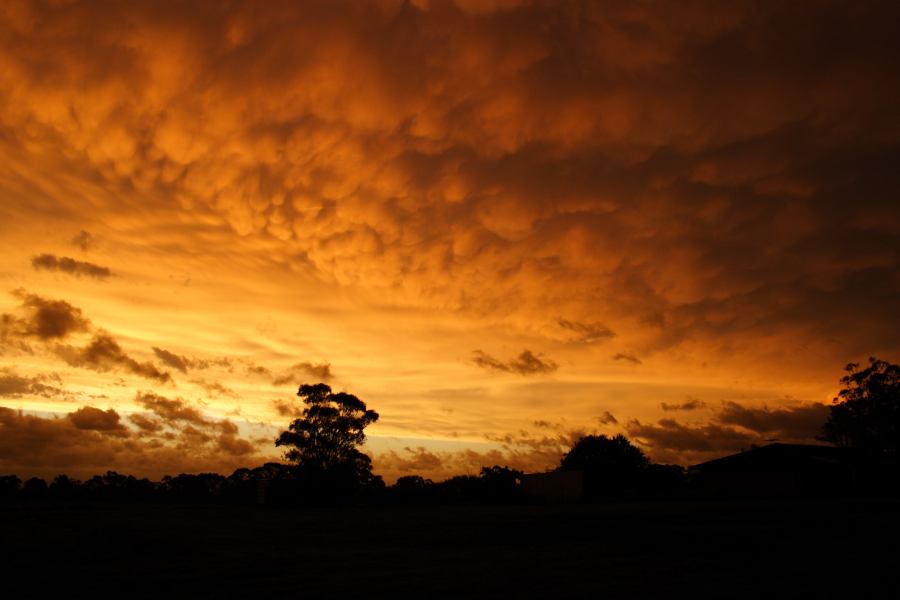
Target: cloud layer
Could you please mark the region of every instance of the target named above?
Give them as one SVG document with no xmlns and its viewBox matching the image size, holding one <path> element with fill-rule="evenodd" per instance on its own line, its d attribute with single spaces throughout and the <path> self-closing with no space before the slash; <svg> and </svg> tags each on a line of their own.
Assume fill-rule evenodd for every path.
<svg viewBox="0 0 900 600">
<path fill-rule="evenodd" d="M 503 437 L 542 419 L 587 428 L 601 414 L 673 461 L 733 449 L 764 436 L 796 439 L 818 417 L 842 364 L 871 354 L 900 361 L 900 179 L 900 77 L 895 2 L 591 2 L 382 1 L 359 3 L 22 2 L 0 5 L 0 275 L 19 306 L 0 310 L 0 356 L 9 363 L 0 387 L 18 405 L 47 406 L 61 384 L 39 376 L 69 368 L 80 393 L 115 397 L 111 410 L 132 405 L 135 381 L 200 391 L 221 414 L 242 410 L 262 420 L 291 416 L 288 387 L 311 381 L 330 381 L 383 403 L 380 426 L 410 437 Z M 172 425 L 148 407 L 128 422 L 143 432 Z M 25 415 L 8 418 L 43 432 L 74 426 L 69 418 L 48 426 Z M 392 464 L 432 460 L 411 442 Z"/>
<path fill-rule="evenodd" d="M 47 478 L 64 472 L 77 477 L 85 477 L 112 469 L 158 478 L 165 474 L 211 470 L 226 472 L 261 459 L 256 453 L 258 444 L 240 436 L 236 426 L 228 420 L 216 421 L 206 419 L 183 401 L 145 394 L 138 397 L 149 408 L 150 416 L 136 412 L 127 421 L 115 410 L 84 406 L 61 417 L 48 418 L 0 407 L 0 472 L 38 474 Z"/>
</svg>

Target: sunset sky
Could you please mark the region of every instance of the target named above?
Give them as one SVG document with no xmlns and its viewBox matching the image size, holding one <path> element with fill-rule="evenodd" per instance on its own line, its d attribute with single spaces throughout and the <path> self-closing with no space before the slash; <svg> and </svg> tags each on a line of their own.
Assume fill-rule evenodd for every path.
<svg viewBox="0 0 900 600">
<path fill-rule="evenodd" d="M 411 472 L 436 479 L 500 463 L 531 471 L 553 467 L 574 438 L 583 433 L 624 433 L 657 461 L 690 464 L 770 440 L 814 442 L 847 362 L 875 357 L 900 361 L 900 4 L 893 2 L 525 2 L 498 0 L 339 2 L 4 2 L 0 9 L 0 474 L 85 477 L 110 470 L 150 477 L 257 465 L 280 456 L 272 441 L 297 413 L 297 385 L 321 381 L 356 395 L 381 414 L 365 447 L 386 482 Z"/>
</svg>

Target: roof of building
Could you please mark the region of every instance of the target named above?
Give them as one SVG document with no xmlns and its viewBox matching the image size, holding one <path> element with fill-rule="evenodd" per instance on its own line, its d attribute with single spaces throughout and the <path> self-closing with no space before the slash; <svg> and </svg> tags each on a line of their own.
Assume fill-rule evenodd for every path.
<svg viewBox="0 0 900 600">
<path fill-rule="evenodd" d="M 753 470 L 760 469 L 782 469 L 794 467 L 799 465 L 820 464 L 834 464 L 847 463 L 851 457 L 851 450 L 834 446 L 776 443 L 772 443 L 767 445 L 754 448 L 694 465 L 689 469 L 704 472 Z"/>
</svg>

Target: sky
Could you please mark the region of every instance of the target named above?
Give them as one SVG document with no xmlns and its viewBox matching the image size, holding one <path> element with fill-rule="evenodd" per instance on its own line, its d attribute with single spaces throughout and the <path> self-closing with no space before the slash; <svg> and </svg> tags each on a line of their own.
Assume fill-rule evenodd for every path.
<svg viewBox="0 0 900 600">
<path fill-rule="evenodd" d="M 111 470 L 154 478 L 181 472 L 222 472 L 280 459 L 272 441 L 298 414 L 297 386 L 318 381 L 356 395 L 381 415 L 364 447 L 387 482 L 409 473 L 440 479 L 498 463 L 531 472 L 551 469 L 579 435 L 624 433 L 655 461 L 688 465 L 772 440 L 814 443 L 848 361 L 900 360 L 900 48 L 896 2 L 654 2 L 386 1 L 358 2 L 6 2 L 0 3 L 0 473 L 86 476 Z"/>
</svg>

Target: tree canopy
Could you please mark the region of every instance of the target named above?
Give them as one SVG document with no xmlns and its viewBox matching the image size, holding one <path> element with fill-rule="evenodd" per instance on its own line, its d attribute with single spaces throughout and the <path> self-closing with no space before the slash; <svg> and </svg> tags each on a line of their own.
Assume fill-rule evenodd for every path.
<svg viewBox="0 0 900 600">
<path fill-rule="evenodd" d="M 585 480 L 585 495 L 589 498 L 596 498 L 602 496 L 619 496 L 641 484 L 642 477 L 649 463 L 648 459 L 640 449 L 632 444 L 624 435 L 619 434 L 612 437 L 604 435 L 590 435 L 580 438 L 563 457 L 560 464 L 560 470 L 580 470 L 584 472 Z"/>
<path fill-rule="evenodd" d="M 306 405 L 301 417 L 296 419 L 276 439 L 276 446 L 289 447 L 284 457 L 295 464 L 301 475 L 309 480 L 310 485 L 325 487 L 352 488 L 372 483 L 371 459 L 358 449 L 365 441 L 364 428 L 378 420 L 378 413 L 367 408 L 364 402 L 355 396 L 344 392 L 333 393 L 329 385 L 320 383 L 312 385 L 302 385 L 297 394 Z"/>
<path fill-rule="evenodd" d="M 841 446 L 853 447 L 870 454 L 888 454 L 896 457 L 900 448 L 900 366 L 871 356 L 868 367 L 862 369 L 858 363 L 850 363 L 846 367 L 847 374 L 840 380 L 843 387 L 834 400 L 829 417 L 823 428 L 823 439 Z"/>
<path fill-rule="evenodd" d="M 608 437 L 604 435 L 590 435 L 580 438 L 562 458 L 560 466 L 562 470 L 573 470 L 578 469 L 587 471 L 600 469 L 617 470 L 630 470 L 644 468 L 650 462 L 640 449 L 635 446 L 621 433 L 612 437 Z"/>
</svg>

